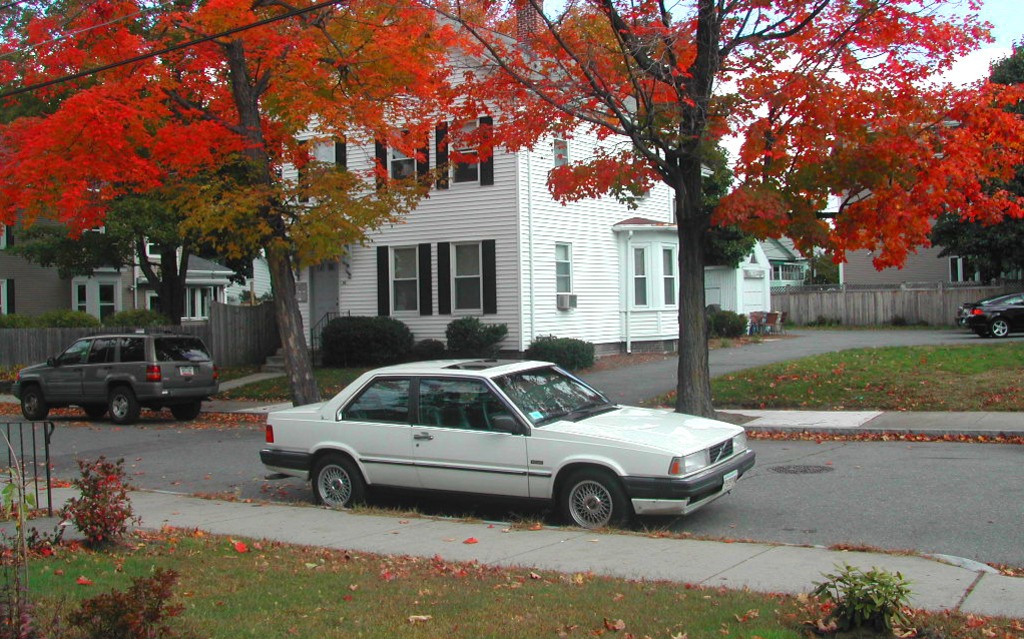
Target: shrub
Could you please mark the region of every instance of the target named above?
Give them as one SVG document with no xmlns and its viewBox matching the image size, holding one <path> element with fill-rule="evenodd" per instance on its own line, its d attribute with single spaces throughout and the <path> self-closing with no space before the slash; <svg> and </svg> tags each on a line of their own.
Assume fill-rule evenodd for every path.
<svg viewBox="0 0 1024 639">
<path fill-rule="evenodd" d="M 137 309 L 122 311 L 114 314 L 104 320 L 104 325 L 114 327 L 141 327 L 164 326 L 172 324 L 169 318 L 159 312 L 146 309 Z"/>
<path fill-rule="evenodd" d="M 151 577 L 135 577 L 126 591 L 113 591 L 82 601 L 80 607 L 69 615 L 68 621 L 83 632 L 85 637 L 92 639 L 127 639 L 144 638 L 157 639 L 183 636 L 167 625 L 167 620 L 182 614 L 184 605 L 168 605 L 178 576 L 174 570 L 156 569 Z"/>
<path fill-rule="evenodd" d="M 746 315 L 736 313 L 732 311 L 724 310 L 719 310 L 708 315 L 708 334 L 710 337 L 731 338 L 737 338 L 745 334 L 747 330 L 748 319 Z"/>
<path fill-rule="evenodd" d="M 30 328 L 36 325 L 36 321 L 35 318 L 16 314 L 10 314 L 6 315 L 0 315 L 0 328 Z"/>
<path fill-rule="evenodd" d="M 822 327 L 837 326 L 841 325 L 841 319 L 837 318 L 830 318 L 823 315 L 818 315 L 816 319 L 807 323 L 807 326 L 817 326 Z"/>
<path fill-rule="evenodd" d="M 90 327 L 98 327 L 101 325 L 99 320 L 86 312 L 69 310 L 64 309 L 46 312 L 37 317 L 35 322 L 36 326 L 50 328 L 67 328 Z"/>
<path fill-rule="evenodd" d="M 90 545 L 97 546 L 117 541 L 125 536 L 129 521 L 136 521 L 127 492 L 126 477 L 122 458 L 112 463 L 101 455 L 96 462 L 78 461 L 81 477 L 72 482 L 81 495 L 67 501 L 60 512 L 61 519 L 71 521 L 84 536 Z"/>
<path fill-rule="evenodd" d="M 408 359 L 411 354 L 414 343 L 413 334 L 405 324 L 398 320 L 388 317 L 370 317 L 353 316 L 337 318 L 331 321 L 324 327 L 322 335 L 323 355 L 324 366 L 347 367 L 376 366 L 397 363 Z"/>
<path fill-rule="evenodd" d="M 463 317 L 449 323 L 446 329 L 446 335 L 448 351 L 458 357 L 493 357 L 497 355 L 498 349 L 498 344 L 508 333 L 507 324 L 484 324 L 476 317 Z"/>
<path fill-rule="evenodd" d="M 534 339 L 525 353 L 528 358 L 553 362 L 568 370 L 578 370 L 593 366 L 595 358 L 595 349 L 592 343 L 573 338 L 560 338 L 553 336 L 542 336 Z"/>
<path fill-rule="evenodd" d="M 907 622 L 903 609 L 908 603 L 910 592 L 907 581 L 898 572 L 894 574 L 874 568 L 866 573 L 846 564 L 837 572 L 825 575 L 826 581 L 815 584 L 814 595 L 836 605 L 830 616 L 841 632 L 865 626 L 875 631 L 891 633 L 895 626 Z"/>
<path fill-rule="evenodd" d="M 426 339 L 415 343 L 412 350 L 412 359 L 416 361 L 420 361 L 440 359 L 446 356 L 446 346 L 438 340 Z"/>
</svg>

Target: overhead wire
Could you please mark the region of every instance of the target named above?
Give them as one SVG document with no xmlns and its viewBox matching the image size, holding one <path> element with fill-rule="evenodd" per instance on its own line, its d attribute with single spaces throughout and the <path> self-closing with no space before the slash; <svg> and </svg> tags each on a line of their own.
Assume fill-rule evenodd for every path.
<svg viewBox="0 0 1024 639">
<path fill-rule="evenodd" d="M 56 78 L 11 90 L 0 92 L 0 99 L 9 97 L 93 75 L 146 60 L 173 52 L 246 31 L 337 4 L 341 0 L 327 0 L 323 2 L 292 10 L 282 14 L 222 31 L 154 50 L 122 60 L 91 68 Z"/>
</svg>

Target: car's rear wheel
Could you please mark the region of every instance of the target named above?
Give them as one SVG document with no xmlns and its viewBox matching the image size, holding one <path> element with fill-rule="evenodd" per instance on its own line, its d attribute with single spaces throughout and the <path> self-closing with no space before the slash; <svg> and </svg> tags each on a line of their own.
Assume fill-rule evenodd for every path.
<svg viewBox="0 0 1024 639">
<path fill-rule="evenodd" d="M 312 482 L 315 502 L 332 508 L 345 508 L 364 501 L 366 489 L 364 481 L 359 470 L 351 460 L 343 455 L 329 454 L 321 459 L 315 466 Z"/>
<path fill-rule="evenodd" d="M 34 421 L 42 420 L 47 417 L 49 410 L 42 391 L 38 386 L 33 385 L 23 388 L 21 392 L 21 407 L 23 415 L 27 420 Z"/>
<path fill-rule="evenodd" d="M 107 406 L 100 404 L 90 404 L 82 407 L 85 413 L 88 418 L 94 420 L 102 418 L 107 412 Z"/>
<path fill-rule="evenodd" d="M 588 468 L 573 472 L 562 485 L 559 503 L 563 521 L 569 524 L 588 529 L 596 529 L 611 525 L 620 525 L 629 521 L 633 514 L 632 508 L 618 479 L 606 471 Z"/>
<path fill-rule="evenodd" d="M 126 425 L 134 423 L 138 419 L 141 408 L 135 395 L 131 388 L 127 386 L 122 385 L 115 387 L 110 391 L 108 405 L 111 419 L 114 423 L 121 425 Z"/>
<path fill-rule="evenodd" d="M 181 404 L 175 404 L 170 407 L 171 412 L 175 419 L 181 421 L 190 421 L 195 419 L 201 412 L 201 400 L 195 400 L 197 401 Z"/>
<path fill-rule="evenodd" d="M 1006 337 L 1010 331 L 1010 327 L 1008 321 L 1003 318 L 996 318 L 989 323 L 989 333 L 994 337 L 999 338 Z"/>
</svg>

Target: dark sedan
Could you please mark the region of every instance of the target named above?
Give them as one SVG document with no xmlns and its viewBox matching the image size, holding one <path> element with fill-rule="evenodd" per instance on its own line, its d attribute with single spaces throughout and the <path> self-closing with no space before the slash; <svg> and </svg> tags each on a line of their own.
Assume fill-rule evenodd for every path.
<svg viewBox="0 0 1024 639">
<path fill-rule="evenodd" d="M 981 337 L 1005 337 L 1011 332 L 1017 332 L 1024 331 L 1024 293 L 1015 293 L 987 298 L 976 302 L 963 304 L 959 307 L 958 318 L 959 324 L 970 328 Z"/>
</svg>

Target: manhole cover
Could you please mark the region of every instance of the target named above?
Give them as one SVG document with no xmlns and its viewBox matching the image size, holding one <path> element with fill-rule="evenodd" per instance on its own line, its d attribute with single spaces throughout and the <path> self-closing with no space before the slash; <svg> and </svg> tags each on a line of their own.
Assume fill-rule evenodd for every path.
<svg viewBox="0 0 1024 639">
<path fill-rule="evenodd" d="M 785 474 L 817 474 L 829 472 L 835 469 L 829 466 L 819 465 L 784 465 L 769 467 L 774 472 Z"/>
</svg>

